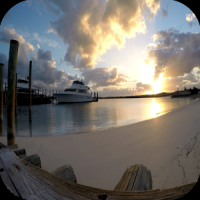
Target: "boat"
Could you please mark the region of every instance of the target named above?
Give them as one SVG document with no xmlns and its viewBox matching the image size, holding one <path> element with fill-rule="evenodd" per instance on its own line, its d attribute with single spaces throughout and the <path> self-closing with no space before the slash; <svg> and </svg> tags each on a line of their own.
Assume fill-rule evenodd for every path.
<svg viewBox="0 0 200 200">
<path fill-rule="evenodd" d="M 84 102 L 93 102 L 93 98 L 91 93 L 87 92 L 91 89 L 89 87 L 85 85 L 83 80 L 81 79 L 79 80 L 77 80 L 73 81 L 72 85 L 64 90 L 64 92 L 55 93 L 54 92 L 53 97 L 54 95 L 58 103 L 67 103 Z"/>
<path fill-rule="evenodd" d="M 28 78 L 22 78 L 17 80 L 17 105 L 29 105 L 29 82 Z M 32 99 L 32 103 L 33 105 L 38 104 L 48 104 L 52 102 L 52 100 L 48 97 L 46 95 L 40 94 L 38 93 L 40 92 L 42 88 L 39 86 L 33 86 L 31 87 Z"/>
</svg>

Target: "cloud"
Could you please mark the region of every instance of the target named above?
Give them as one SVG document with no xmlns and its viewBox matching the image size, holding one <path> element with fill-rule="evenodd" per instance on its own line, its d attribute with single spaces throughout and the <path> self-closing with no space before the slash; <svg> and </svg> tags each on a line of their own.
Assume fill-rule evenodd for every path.
<svg viewBox="0 0 200 200">
<path fill-rule="evenodd" d="M 41 85 L 42 87 L 51 88 L 49 87 L 65 88 L 71 85 L 71 80 L 76 77 L 71 76 L 73 75 L 68 74 L 62 70 L 58 70 L 56 67 L 56 63 L 52 57 L 51 51 L 44 51 L 43 49 L 39 48 L 36 54 L 33 55 L 33 51 L 35 50 L 32 44 L 28 43 L 21 35 L 16 34 L 15 30 L 13 29 L 9 29 L 5 27 L 1 32 L 0 30 L 0 42 L 4 42 L 5 43 L 10 44 L 10 40 L 13 39 L 17 40 L 19 43 L 18 55 L 17 66 L 17 70 L 18 78 L 28 77 L 29 64 L 28 55 L 29 54 L 32 61 L 32 70 L 33 68 L 32 75 L 33 85 Z M 8 64 L 8 59 L 6 55 L 1 53 L 0 54 L 0 59 L 3 64 L 4 62 L 4 76 L 6 80 L 7 78 Z"/>
<path fill-rule="evenodd" d="M 194 18 L 195 18 L 197 17 L 193 14 L 186 14 L 186 20 L 191 28 L 193 25 L 198 24 L 195 22 L 193 22 Z"/>
<path fill-rule="evenodd" d="M 167 17 L 168 15 L 167 9 L 166 11 L 164 8 L 161 8 L 161 12 L 163 17 Z"/>
<path fill-rule="evenodd" d="M 38 49 L 41 47 L 39 46 L 41 45 L 37 44 Z"/>
<path fill-rule="evenodd" d="M 51 47 L 57 47 L 60 45 L 58 43 L 53 40 L 49 39 L 47 39 L 47 38 L 42 36 L 41 38 L 38 33 L 34 33 L 33 36 L 33 40 L 35 40 L 43 44 L 46 44 Z"/>
<path fill-rule="evenodd" d="M 83 75 L 85 84 L 92 84 L 92 88 L 104 87 L 113 86 L 121 86 L 119 85 L 127 81 L 129 77 L 123 74 L 119 74 L 118 72 L 118 68 L 94 68 L 96 69 L 88 70 L 84 70 L 81 75 L 82 77 Z"/>
<path fill-rule="evenodd" d="M 45 6 L 47 11 L 53 13 L 58 16 L 56 20 L 50 22 L 51 26 L 48 32 L 56 32 L 59 37 L 68 45 L 68 50 L 65 55 L 65 61 L 73 66 L 77 69 L 93 69 L 100 58 L 100 56 L 113 46 L 120 48 L 124 47 L 125 39 L 128 38 L 135 37 L 135 33 L 145 33 L 146 27 L 144 17 L 147 10 L 149 14 L 155 15 L 160 6 L 160 1 L 156 0 L 110 0 L 104 1 L 92 0 L 70 1 L 44 0 L 42 1 Z"/>
<path fill-rule="evenodd" d="M 136 83 L 136 89 L 137 93 L 142 94 L 143 94 L 147 91 L 152 91 L 153 89 L 152 90 L 152 85 L 150 84 L 145 84 L 141 82 L 137 82 L 139 83 Z"/>
<path fill-rule="evenodd" d="M 192 14 L 186 14 L 186 21 L 190 22 L 193 21 L 194 17 L 195 19 L 196 17 L 194 13 Z"/>
<path fill-rule="evenodd" d="M 154 36 L 154 40 L 155 46 L 147 46 L 147 58 L 145 63 L 150 63 L 150 62 L 154 63 L 155 71 L 155 77 L 154 75 L 155 80 L 158 78 L 160 73 L 164 73 L 162 77 L 173 77 L 182 76 L 191 72 L 195 67 L 199 68 L 200 64 L 200 57 L 199 59 L 200 51 L 200 33 L 180 33 L 178 30 L 171 29 L 167 31 L 158 31 Z"/>
<path fill-rule="evenodd" d="M 28 59 L 28 55 L 32 55 L 35 49 L 33 45 L 26 41 L 22 36 L 17 34 L 13 28 L 10 29 L 6 27 L 4 27 L 0 32 L 0 42 L 7 43 L 5 44 L 10 44 L 10 40 L 13 39 L 18 41 L 19 42 L 18 55 L 18 70 L 23 70 L 27 67 Z"/>
<path fill-rule="evenodd" d="M 176 77 L 172 78 L 167 78 L 163 79 L 163 89 L 164 91 L 173 92 L 177 90 L 178 87 L 180 89 L 178 90 L 183 90 L 185 86 L 187 89 L 192 88 L 195 86 L 195 87 L 200 88 L 200 82 L 197 76 L 191 73 L 189 74 L 188 75 L 183 77 L 183 76 Z"/>
</svg>

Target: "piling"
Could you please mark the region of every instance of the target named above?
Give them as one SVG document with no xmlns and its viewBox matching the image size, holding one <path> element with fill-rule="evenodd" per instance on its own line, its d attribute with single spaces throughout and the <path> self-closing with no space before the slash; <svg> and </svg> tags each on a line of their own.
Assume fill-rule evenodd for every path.
<svg viewBox="0 0 200 200">
<path fill-rule="evenodd" d="M 2 63 L 0 63 L 0 136 L 3 136 L 3 88 L 4 72 L 4 64 Z"/>
<path fill-rule="evenodd" d="M 5 107 L 7 104 L 7 95 L 6 86 L 6 82 L 5 84 Z"/>
<path fill-rule="evenodd" d="M 32 89 L 31 85 L 32 81 L 32 61 L 30 61 L 29 68 L 29 122 L 32 122 Z"/>
<path fill-rule="evenodd" d="M 16 72 L 17 60 L 18 52 L 19 42 L 15 40 L 11 40 L 10 43 L 9 57 L 8 64 L 8 83 L 7 102 L 7 145 L 11 145 L 15 144 L 15 128 L 14 124 L 15 112 L 15 92 L 16 76 Z"/>
<path fill-rule="evenodd" d="M 16 74 L 16 82 L 15 95 L 15 105 L 17 108 L 17 72 Z"/>
</svg>

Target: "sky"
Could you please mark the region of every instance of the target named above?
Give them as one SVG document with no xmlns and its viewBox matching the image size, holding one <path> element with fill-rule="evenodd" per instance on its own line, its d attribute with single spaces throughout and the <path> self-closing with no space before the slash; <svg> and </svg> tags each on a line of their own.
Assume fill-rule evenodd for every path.
<svg viewBox="0 0 200 200">
<path fill-rule="evenodd" d="M 5 64 L 4 75 L 4 82 L 7 82 L 8 63 L 10 40 L 14 39 L 19 42 L 19 46 L 17 66 L 17 72 L 18 78 L 24 78 L 28 76 L 29 72 L 29 61 L 32 60 L 32 77 L 33 85 L 40 86 L 45 89 L 63 90 L 70 86 L 75 79 L 83 79 L 85 84 L 91 88 L 91 92 L 98 92 L 99 97 L 151 94 L 163 92 L 171 92 L 195 87 L 200 88 L 200 28 L 198 20 L 193 12 L 182 3 L 171 0 L 58 0 L 27 0 L 16 5 L 7 12 L 2 21 L 0 28 L 0 62 Z"/>
</svg>

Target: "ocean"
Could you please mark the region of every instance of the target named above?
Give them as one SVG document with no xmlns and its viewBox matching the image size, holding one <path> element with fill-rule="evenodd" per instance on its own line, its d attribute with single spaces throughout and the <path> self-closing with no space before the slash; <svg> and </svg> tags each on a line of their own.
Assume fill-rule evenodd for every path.
<svg viewBox="0 0 200 200">
<path fill-rule="evenodd" d="M 84 133 L 98 130 L 102 130 L 131 124 L 156 117 L 157 117 L 173 110 L 179 107 L 189 104 L 195 100 L 194 98 L 173 98 L 169 97 L 151 98 L 145 98 L 99 99 L 99 102 L 81 103 L 55 104 L 32 105 L 32 123 L 29 123 L 29 106 L 18 106 L 15 118 L 15 132 L 16 136 L 32 137 L 37 136 L 48 136 L 68 134 L 84 134 Z M 6 109 L 4 109 L 3 127 L 4 131 L 4 135 L 7 135 L 7 128 Z"/>
</svg>

